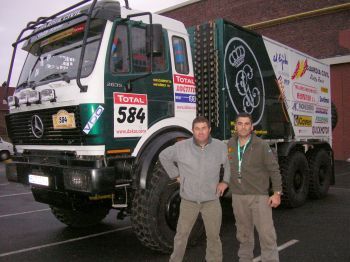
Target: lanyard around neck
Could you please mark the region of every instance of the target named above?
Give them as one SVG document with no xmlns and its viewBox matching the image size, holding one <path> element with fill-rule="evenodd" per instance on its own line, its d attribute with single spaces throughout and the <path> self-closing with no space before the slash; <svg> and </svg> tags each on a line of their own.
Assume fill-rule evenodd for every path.
<svg viewBox="0 0 350 262">
<path fill-rule="evenodd" d="M 243 157 L 244 151 L 245 153 L 246 148 L 249 143 L 251 139 L 251 137 L 249 137 L 249 139 L 245 144 L 241 152 L 241 149 L 239 139 L 238 140 L 237 146 L 238 148 L 237 147 L 238 157 L 238 171 L 239 175 L 241 172 L 241 168 Z"/>
</svg>

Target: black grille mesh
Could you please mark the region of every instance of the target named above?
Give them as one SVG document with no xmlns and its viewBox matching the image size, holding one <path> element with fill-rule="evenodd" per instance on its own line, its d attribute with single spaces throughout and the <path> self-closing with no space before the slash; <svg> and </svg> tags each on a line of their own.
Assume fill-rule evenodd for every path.
<svg viewBox="0 0 350 262">
<path fill-rule="evenodd" d="M 85 142 L 83 133 L 82 132 L 80 117 L 80 111 L 78 106 L 71 106 L 73 107 L 53 108 L 33 111 L 16 113 L 7 115 L 6 118 L 7 128 L 9 136 L 15 145 L 23 144 L 28 145 L 81 145 Z M 66 110 L 69 113 L 75 113 L 76 128 L 72 129 L 64 129 L 54 130 L 53 125 L 52 116 L 62 109 Z M 44 126 L 44 133 L 41 138 L 37 138 L 32 134 L 31 121 L 33 115 L 38 115 L 41 119 Z"/>
</svg>

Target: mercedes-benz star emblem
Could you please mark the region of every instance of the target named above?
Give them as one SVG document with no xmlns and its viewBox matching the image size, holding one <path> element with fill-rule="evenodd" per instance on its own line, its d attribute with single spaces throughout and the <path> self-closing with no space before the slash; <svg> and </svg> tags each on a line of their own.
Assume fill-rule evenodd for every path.
<svg viewBox="0 0 350 262">
<path fill-rule="evenodd" d="M 31 128 L 33 135 L 37 138 L 41 138 L 43 136 L 44 132 L 44 127 L 43 123 L 41 119 L 38 115 L 33 115 L 31 121 Z"/>
</svg>

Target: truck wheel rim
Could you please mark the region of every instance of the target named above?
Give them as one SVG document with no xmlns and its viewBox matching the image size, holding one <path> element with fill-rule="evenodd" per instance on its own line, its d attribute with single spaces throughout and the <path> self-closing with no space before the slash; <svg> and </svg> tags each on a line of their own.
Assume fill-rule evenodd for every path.
<svg viewBox="0 0 350 262">
<path fill-rule="evenodd" d="M 181 199 L 179 194 L 179 190 L 177 190 L 173 192 L 173 193 L 169 198 L 167 203 L 166 212 L 166 221 L 170 228 L 175 231 L 176 229 L 179 213 Z"/>
</svg>

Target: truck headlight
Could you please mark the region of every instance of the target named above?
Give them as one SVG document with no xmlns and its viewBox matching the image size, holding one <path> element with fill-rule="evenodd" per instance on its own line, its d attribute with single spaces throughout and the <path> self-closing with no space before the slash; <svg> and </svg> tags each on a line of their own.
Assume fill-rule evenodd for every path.
<svg viewBox="0 0 350 262">
<path fill-rule="evenodd" d="M 55 101 L 56 96 L 55 95 L 55 90 L 53 89 L 45 89 L 40 92 L 41 96 L 41 100 L 44 101 L 51 101 L 51 102 Z"/>
<path fill-rule="evenodd" d="M 19 105 L 23 104 L 27 104 L 28 102 L 28 92 L 26 91 L 24 91 L 20 93 L 18 99 L 19 99 L 18 103 Z"/>
<path fill-rule="evenodd" d="M 84 170 L 80 169 L 67 169 L 63 171 L 64 177 L 64 185 L 66 189 L 81 191 L 88 191 L 90 188 L 91 183 L 90 180 L 90 172 L 88 171 L 84 172 Z"/>
<path fill-rule="evenodd" d="M 36 103 L 40 101 L 40 93 L 38 91 L 34 90 L 30 91 L 28 93 L 28 102 L 31 103 Z"/>
<path fill-rule="evenodd" d="M 14 96 L 9 96 L 7 100 L 8 100 L 8 105 L 11 107 L 17 107 L 18 105 L 18 97 Z"/>
</svg>

